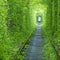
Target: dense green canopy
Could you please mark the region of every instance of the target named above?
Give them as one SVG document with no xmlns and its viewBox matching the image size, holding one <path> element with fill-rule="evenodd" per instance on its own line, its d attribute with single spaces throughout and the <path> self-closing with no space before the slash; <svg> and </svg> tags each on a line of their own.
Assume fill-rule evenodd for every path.
<svg viewBox="0 0 60 60">
<path fill-rule="evenodd" d="M 60 0 L 0 0 L 0 60 L 12 60 L 16 54 L 18 50 L 22 45 L 23 47 L 23 43 L 28 39 L 31 34 L 35 29 L 37 25 L 36 17 L 37 15 L 41 15 L 42 17 L 42 36 L 45 37 L 45 41 L 44 39 L 45 43 L 44 50 L 45 54 L 44 52 L 45 55 L 44 60 L 55 60 L 59 59 L 60 55 Z M 20 56 L 20 60 L 24 59 L 22 58 L 24 57 Z"/>
</svg>

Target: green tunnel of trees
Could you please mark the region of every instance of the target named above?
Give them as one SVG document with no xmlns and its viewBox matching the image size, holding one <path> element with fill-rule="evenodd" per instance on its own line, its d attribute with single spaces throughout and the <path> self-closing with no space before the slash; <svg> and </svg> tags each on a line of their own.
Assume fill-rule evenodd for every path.
<svg viewBox="0 0 60 60">
<path fill-rule="evenodd" d="M 21 46 L 23 46 L 24 43 L 29 37 L 35 29 L 37 26 L 36 17 L 36 13 L 41 13 L 41 14 L 43 18 L 42 25 L 42 35 L 44 38 L 45 43 L 44 46 L 44 51 L 45 57 L 44 55 L 44 60 L 59 60 L 60 56 L 60 0 L 0 0 L 0 60 L 12 60 Z M 21 57 L 20 57 L 20 60 L 24 59 Z M 41 11 L 42 10 L 44 11 L 42 14 Z"/>
</svg>

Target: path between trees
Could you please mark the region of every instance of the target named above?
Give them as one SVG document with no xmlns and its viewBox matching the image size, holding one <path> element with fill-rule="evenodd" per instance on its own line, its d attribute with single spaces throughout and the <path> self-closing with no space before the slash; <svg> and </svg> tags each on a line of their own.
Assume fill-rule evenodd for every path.
<svg viewBox="0 0 60 60">
<path fill-rule="evenodd" d="M 43 49 L 44 41 L 41 35 L 41 27 L 42 26 L 38 25 L 35 33 L 33 37 L 32 38 L 31 43 L 30 41 L 30 45 L 26 53 L 24 60 L 43 60 Z"/>
</svg>

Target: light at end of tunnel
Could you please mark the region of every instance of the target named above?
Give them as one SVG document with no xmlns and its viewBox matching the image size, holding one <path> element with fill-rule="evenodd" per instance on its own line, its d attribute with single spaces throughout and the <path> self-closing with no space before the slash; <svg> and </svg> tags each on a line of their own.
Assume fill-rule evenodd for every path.
<svg viewBox="0 0 60 60">
<path fill-rule="evenodd" d="M 41 20 L 41 17 L 38 17 L 38 22 L 42 21 Z"/>
</svg>

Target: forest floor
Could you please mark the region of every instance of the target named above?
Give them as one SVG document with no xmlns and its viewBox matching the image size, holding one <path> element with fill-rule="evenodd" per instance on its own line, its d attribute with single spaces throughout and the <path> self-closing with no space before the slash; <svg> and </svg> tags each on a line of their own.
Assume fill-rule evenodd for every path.
<svg viewBox="0 0 60 60">
<path fill-rule="evenodd" d="M 25 56 L 24 60 L 44 60 L 43 57 L 44 57 L 43 53 L 44 55 L 43 51 L 44 41 L 41 35 L 41 27 L 42 26 L 38 25 L 35 33 L 34 36 L 33 36 L 28 49 Z"/>
</svg>

